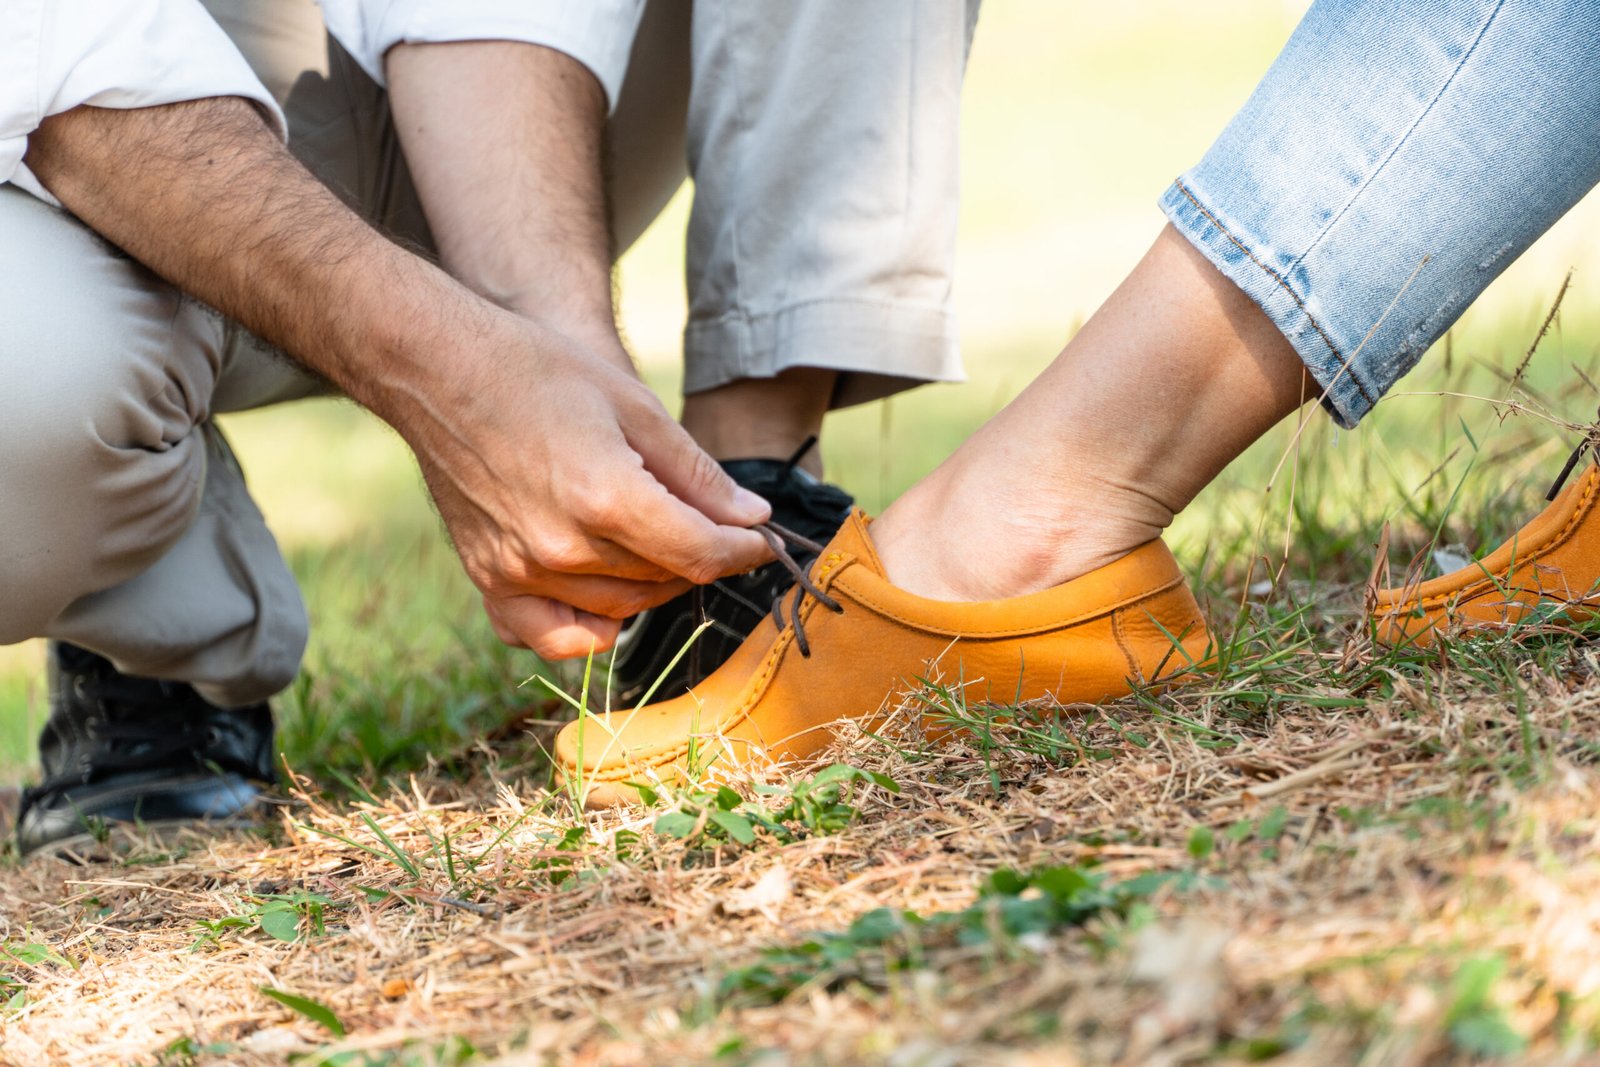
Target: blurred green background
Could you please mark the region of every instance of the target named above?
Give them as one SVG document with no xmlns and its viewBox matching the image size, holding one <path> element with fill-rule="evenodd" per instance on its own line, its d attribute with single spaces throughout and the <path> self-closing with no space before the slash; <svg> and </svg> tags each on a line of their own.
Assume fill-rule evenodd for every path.
<svg viewBox="0 0 1600 1067">
<path fill-rule="evenodd" d="M 1039 0 L 991 0 L 980 19 L 963 109 L 964 164 L 957 297 L 969 382 L 932 387 L 832 416 L 823 445 L 829 474 L 875 511 L 934 466 L 1033 376 L 1135 263 L 1163 223 L 1154 201 L 1171 178 L 1198 158 L 1268 65 L 1306 5 L 1284 0 L 1233 0 L 1223 5 L 1154 0 L 1122 5 Z M 305 587 L 315 630 L 304 677 L 279 703 L 287 755 L 308 770 L 384 774 L 457 749 L 533 699 L 519 684 L 540 665 L 495 643 L 444 540 L 405 448 L 388 428 L 345 402 L 313 401 L 229 418 L 226 423 L 260 501 Z M 1319 415 L 1300 440 L 1292 494 L 1287 476 L 1266 492 L 1268 476 L 1288 447 L 1292 427 L 1282 427 L 1229 470 L 1178 523 L 1172 538 L 1181 558 L 1221 594 L 1250 557 L 1276 559 L 1308 533 L 1337 540 L 1359 566 L 1381 523 L 1392 519 L 1426 533 L 1447 525 L 1449 498 L 1500 502 L 1495 517 L 1528 505 L 1572 441 L 1536 419 L 1503 420 L 1483 401 L 1408 393 L 1466 392 L 1503 397 L 1505 368 L 1520 361 L 1569 266 L 1578 269 L 1559 327 L 1543 344 L 1529 381 L 1575 422 L 1593 418 L 1594 392 L 1572 368 L 1592 366 L 1600 337 L 1593 311 L 1600 291 L 1591 274 L 1600 202 L 1592 195 L 1506 273 L 1452 333 L 1448 358 L 1438 353 L 1356 433 L 1339 434 Z M 622 317 L 628 338 L 651 383 L 675 402 L 684 299 L 681 271 L 687 188 L 621 266 Z M 32 738 L 43 715 L 42 646 L 0 647 L 0 783 L 31 775 Z M 1492 522 L 1449 525 L 1443 540 L 1481 541 Z"/>
</svg>

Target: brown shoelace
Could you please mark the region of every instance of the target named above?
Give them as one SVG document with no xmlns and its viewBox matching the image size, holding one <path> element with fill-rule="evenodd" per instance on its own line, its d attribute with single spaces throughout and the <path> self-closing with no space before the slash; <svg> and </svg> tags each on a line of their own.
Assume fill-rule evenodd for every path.
<svg viewBox="0 0 1600 1067">
<path fill-rule="evenodd" d="M 1596 423 L 1586 431 L 1583 439 L 1574 450 L 1547 494 L 1547 501 L 1553 501 L 1570 475 L 1587 450 L 1600 448 L 1600 423 Z"/>
<path fill-rule="evenodd" d="M 818 556 L 822 553 L 824 547 L 771 521 L 751 528 L 763 536 L 780 564 L 784 566 L 795 580 L 794 594 L 790 604 L 789 623 L 794 627 L 796 644 L 803 657 L 810 658 L 810 649 L 799 610 L 805 595 L 809 594 L 825 607 L 836 614 L 843 614 L 843 606 L 817 586 L 789 552 L 786 542 Z M 787 591 L 775 597 L 772 606 L 772 617 L 780 633 L 786 625 L 783 610 L 784 601 L 789 596 Z"/>
</svg>

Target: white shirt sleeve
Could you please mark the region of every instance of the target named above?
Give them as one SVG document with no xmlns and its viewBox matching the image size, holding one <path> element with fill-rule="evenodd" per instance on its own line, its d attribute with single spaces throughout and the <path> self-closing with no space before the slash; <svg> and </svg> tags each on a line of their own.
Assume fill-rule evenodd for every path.
<svg viewBox="0 0 1600 1067">
<path fill-rule="evenodd" d="M 228 37 L 197 0 L 6 0 L 0 7 L 0 184 L 10 182 L 54 203 L 22 161 L 29 136 L 45 118 L 85 104 L 108 108 L 141 108 L 210 97 L 233 96 L 248 99 L 259 107 L 281 137 L 287 134 L 282 112 Z"/>
<path fill-rule="evenodd" d="M 383 85 L 383 59 L 388 50 L 399 43 L 432 43 L 471 40 L 512 40 L 542 45 L 563 52 L 585 65 L 602 84 L 611 109 L 616 107 L 645 0 L 320 0 L 329 30 L 374 79 Z"/>
</svg>

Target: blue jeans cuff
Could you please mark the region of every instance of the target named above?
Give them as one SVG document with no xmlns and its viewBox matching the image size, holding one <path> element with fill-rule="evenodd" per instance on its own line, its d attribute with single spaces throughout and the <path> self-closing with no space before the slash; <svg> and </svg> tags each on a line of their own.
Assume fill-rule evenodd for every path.
<svg viewBox="0 0 1600 1067">
<path fill-rule="evenodd" d="M 1185 178 L 1179 178 L 1163 194 L 1158 204 L 1176 229 L 1222 273 L 1256 303 L 1285 336 L 1321 388 L 1320 402 L 1339 425 L 1350 429 L 1372 408 L 1382 391 L 1371 388 L 1359 378 L 1350 353 L 1342 352 L 1310 311 L 1305 298 L 1285 278 L 1268 264 L 1282 260 L 1263 249 L 1211 207 Z"/>
</svg>

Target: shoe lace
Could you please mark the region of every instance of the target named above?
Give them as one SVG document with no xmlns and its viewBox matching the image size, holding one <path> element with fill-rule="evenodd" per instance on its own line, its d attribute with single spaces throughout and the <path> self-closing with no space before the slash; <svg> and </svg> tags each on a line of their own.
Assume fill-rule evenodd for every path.
<svg viewBox="0 0 1600 1067">
<path fill-rule="evenodd" d="M 842 611 L 837 602 L 823 594 L 806 576 L 806 565 L 796 560 L 783 544 L 785 540 L 814 557 L 822 553 L 822 546 L 809 538 L 775 523 L 770 522 L 753 528 L 767 539 L 780 565 L 789 572 L 803 592 L 810 592 L 833 611 Z M 828 508 L 840 506 L 838 501 L 820 499 L 825 494 L 843 495 L 833 487 L 816 482 L 813 491 L 795 494 L 786 501 L 812 518 L 837 523 Z M 691 612 L 694 619 L 736 642 L 743 641 L 744 633 L 711 615 L 706 608 L 707 586 L 696 586 L 691 592 Z M 718 580 L 709 584 L 723 597 L 759 618 L 769 613 L 767 609 L 743 594 L 732 581 Z M 691 684 L 698 684 L 708 673 L 702 667 L 702 643 L 697 641 L 689 649 L 688 675 Z M 818 443 L 818 437 L 812 434 L 783 463 L 784 474 L 791 474 Z M 810 645 L 798 620 L 799 596 L 791 613 L 796 622 L 797 647 L 808 657 Z M 794 586 L 786 586 L 777 593 L 771 605 L 772 613 L 781 631 L 784 623 L 778 607 Z M 843 496 L 843 505 L 848 508 L 850 498 Z"/>
<path fill-rule="evenodd" d="M 753 527 L 767 542 L 777 560 L 794 577 L 795 585 L 774 597 L 771 612 L 775 624 L 781 633 L 785 627 L 784 610 L 785 600 L 789 601 L 789 623 L 795 631 L 795 642 L 803 657 L 810 658 L 810 648 L 800 611 L 805 596 L 809 595 L 835 614 L 843 614 L 844 607 L 812 581 L 805 569 L 791 556 L 785 541 L 817 556 L 824 550 L 822 546 L 771 521 Z"/>
<path fill-rule="evenodd" d="M 1585 452 L 1592 449 L 1596 451 L 1596 456 L 1600 459 L 1600 421 L 1587 429 L 1583 438 L 1571 454 L 1547 494 L 1546 501 L 1553 501 L 1583 456 Z"/>
<path fill-rule="evenodd" d="M 76 745 L 72 765 L 42 779 L 36 786 L 24 791 L 23 803 L 93 781 L 97 773 L 110 769 L 119 774 L 170 767 L 180 758 L 192 759 L 200 767 L 205 749 L 216 741 L 214 728 L 189 713 L 151 713 L 152 687 L 162 684 L 120 675 L 102 678 L 79 678 L 74 681 L 76 697 L 94 702 L 102 712 L 84 721 L 90 743 Z"/>
</svg>

